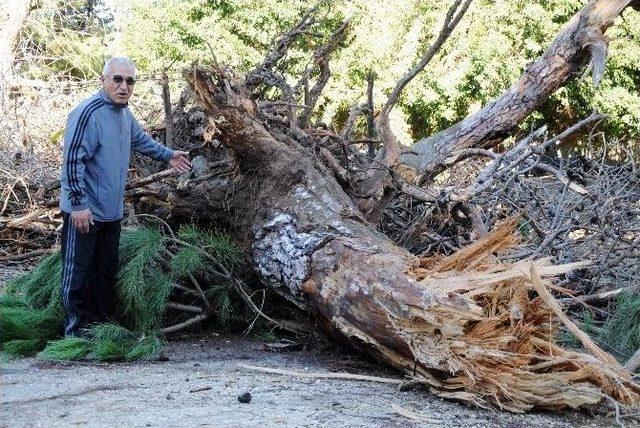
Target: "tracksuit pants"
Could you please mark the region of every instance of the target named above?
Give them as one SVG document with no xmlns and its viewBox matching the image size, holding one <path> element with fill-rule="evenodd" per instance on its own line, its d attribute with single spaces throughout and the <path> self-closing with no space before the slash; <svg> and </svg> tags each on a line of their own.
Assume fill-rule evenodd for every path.
<svg viewBox="0 0 640 428">
<path fill-rule="evenodd" d="M 88 233 L 82 233 L 72 224 L 70 214 L 63 212 L 64 219 L 62 233 L 62 261 L 63 267 L 61 289 L 62 304 L 65 311 L 65 337 L 80 335 L 82 329 L 94 323 L 105 322 L 114 318 L 115 312 L 115 291 L 114 287 L 118 265 L 118 250 L 121 228 L 120 221 L 104 222 L 95 221 Z"/>
</svg>

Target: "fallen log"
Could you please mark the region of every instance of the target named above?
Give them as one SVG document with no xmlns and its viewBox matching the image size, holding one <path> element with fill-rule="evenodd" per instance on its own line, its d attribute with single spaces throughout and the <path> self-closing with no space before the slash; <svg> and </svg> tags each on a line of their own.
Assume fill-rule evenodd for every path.
<svg viewBox="0 0 640 428">
<path fill-rule="evenodd" d="M 243 79 L 230 70 L 217 67 L 210 71 L 195 67 L 184 75 L 211 121 L 215 122 L 221 139 L 236 166 L 234 179 L 198 181 L 180 190 L 180 197 L 170 197 L 172 215 L 184 218 L 214 219 L 235 229 L 251 251 L 252 263 L 265 282 L 295 305 L 314 314 L 327 333 L 344 340 L 400 370 L 416 381 L 428 384 L 435 394 L 484 406 L 490 403 L 517 413 L 534 408 L 575 408 L 596 404 L 609 397 L 623 404 L 640 404 L 640 388 L 625 369 L 595 345 L 587 347 L 594 355 L 563 350 L 553 339 L 559 322 L 549 296 L 534 292 L 550 286 L 549 278 L 585 264 L 554 266 L 546 259 L 509 265 L 498 261 L 493 254 L 516 243 L 513 219 L 479 241 L 447 258 L 418 259 L 398 246 L 368 223 L 328 170 L 307 147 L 278 127 L 265 124 Z"/>
</svg>

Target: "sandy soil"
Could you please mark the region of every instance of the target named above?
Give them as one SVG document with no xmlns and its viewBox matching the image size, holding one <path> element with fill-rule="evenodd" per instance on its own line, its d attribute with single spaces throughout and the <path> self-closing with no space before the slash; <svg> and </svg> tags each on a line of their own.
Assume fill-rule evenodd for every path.
<svg viewBox="0 0 640 428">
<path fill-rule="evenodd" d="M 267 349 L 262 341 L 235 336 L 213 334 L 205 338 L 183 337 L 170 343 L 166 351 L 168 360 L 142 363 L 48 363 L 33 358 L 2 363 L 0 374 L 0 427 L 98 426 L 123 427 L 162 426 L 268 427 L 275 426 L 298 427 L 406 427 L 429 426 L 456 427 L 601 427 L 615 425 L 613 419 L 589 416 L 579 413 L 538 413 L 518 415 L 480 409 L 438 398 L 423 390 L 400 391 L 397 385 L 350 380 L 312 379 L 268 374 L 238 369 L 238 364 L 243 364 L 309 372 L 346 372 L 399 378 L 397 373 L 345 351 L 333 348 L 276 352 Z M 421 420 L 417 420 L 398 414 L 393 405 L 416 412 Z M 247 391 L 253 396 L 249 404 L 239 403 L 238 396 Z"/>
</svg>

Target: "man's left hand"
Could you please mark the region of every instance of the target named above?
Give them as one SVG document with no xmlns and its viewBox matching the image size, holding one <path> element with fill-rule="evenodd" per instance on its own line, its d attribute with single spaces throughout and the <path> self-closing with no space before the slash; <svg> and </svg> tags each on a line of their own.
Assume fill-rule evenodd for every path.
<svg viewBox="0 0 640 428">
<path fill-rule="evenodd" d="M 174 170 L 180 174 L 188 173 L 191 169 L 191 164 L 188 158 L 188 152 L 182 151 L 174 151 L 173 157 L 169 160 L 169 164 Z"/>
</svg>

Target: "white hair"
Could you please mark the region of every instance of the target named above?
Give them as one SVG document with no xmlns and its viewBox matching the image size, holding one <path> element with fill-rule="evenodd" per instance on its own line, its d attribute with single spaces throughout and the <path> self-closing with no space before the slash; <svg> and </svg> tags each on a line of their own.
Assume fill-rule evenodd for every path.
<svg viewBox="0 0 640 428">
<path fill-rule="evenodd" d="M 137 71 L 135 65 L 128 57 L 120 56 L 113 56 L 106 61 L 103 68 L 103 75 L 107 75 L 111 67 L 117 65 L 124 65 L 132 69 L 135 75 Z"/>
</svg>

